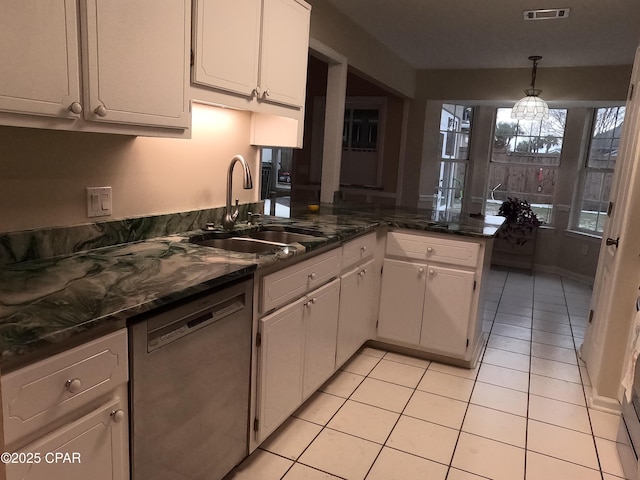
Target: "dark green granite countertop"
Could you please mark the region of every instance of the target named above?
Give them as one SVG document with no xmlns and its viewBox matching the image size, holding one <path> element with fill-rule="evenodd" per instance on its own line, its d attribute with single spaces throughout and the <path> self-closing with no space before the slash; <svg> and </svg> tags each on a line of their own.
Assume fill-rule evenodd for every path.
<svg viewBox="0 0 640 480">
<path fill-rule="evenodd" d="M 484 220 L 475 218 L 445 217 L 436 212 L 368 206 L 322 206 L 319 212 L 312 213 L 303 205 L 293 207 L 291 220 L 265 216 L 260 223 L 283 224 L 315 231 L 318 236 L 313 241 L 294 244 L 285 250 L 256 255 L 231 252 L 190 243 L 189 237 L 209 232 L 196 231 L 96 249 L 47 259 L 4 265 L 0 271 L 0 364 L 3 370 L 16 368 L 125 326 L 128 318 L 253 273 L 256 269 L 287 261 L 304 253 L 335 244 L 375 228 L 381 224 L 399 228 L 491 238 L 502 223 L 502 217 L 490 217 Z M 245 223 L 237 224 L 236 234 L 241 235 L 257 228 Z"/>
</svg>

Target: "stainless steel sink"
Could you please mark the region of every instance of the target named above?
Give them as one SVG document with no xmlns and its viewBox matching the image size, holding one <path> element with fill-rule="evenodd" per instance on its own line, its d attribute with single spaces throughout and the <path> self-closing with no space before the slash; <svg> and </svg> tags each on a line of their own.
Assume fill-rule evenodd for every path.
<svg viewBox="0 0 640 480">
<path fill-rule="evenodd" d="M 265 253 L 286 247 L 285 243 L 266 242 L 249 238 L 232 237 L 230 238 L 223 238 L 207 239 L 193 240 L 191 242 L 199 245 L 222 249 L 230 251 L 245 253 Z"/>
<path fill-rule="evenodd" d="M 274 252 L 285 248 L 292 243 L 313 241 L 323 234 L 315 230 L 300 228 L 295 226 L 285 225 L 262 225 L 258 231 L 241 236 L 232 236 L 233 232 L 209 232 L 189 238 L 190 242 L 198 245 L 222 249 L 235 252 L 261 254 L 262 253 Z"/>
<path fill-rule="evenodd" d="M 318 237 L 311 235 L 293 232 L 270 230 L 262 230 L 248 235 L 253 239 L 263 240 L 288 244 L 296 242 L 306 242 L 315 240 Z"/>
<path fill-rule="evenodd" d="M 247 235 L 250 237 L 256 239 L 278 242 L 289 244 L 295 242 L 307 242 L 324 236 L 320 231 L 289 225 L 262 225 L 259 231 Z"/>
</svg>

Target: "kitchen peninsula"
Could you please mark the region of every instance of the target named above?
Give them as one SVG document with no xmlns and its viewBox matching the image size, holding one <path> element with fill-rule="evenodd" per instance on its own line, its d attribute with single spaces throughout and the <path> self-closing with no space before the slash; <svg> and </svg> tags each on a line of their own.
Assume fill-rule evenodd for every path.
<svg viewBox="0 0 640 480">
<path fill-rule="evenodd" d="M 135 347 L 132 328 L 159 317 L 213 297 L 223 288 L 236 288 L 241 280 L 253 294 L 242 294 L 216 307 L 223 317 L 243 305 L 249 309 L 244 355 L 249 388 L 243 422 L 226 426 L 240 437 L 235 463 L 256 448 L 366 342 L 381 342 L 398 351 L 435 358 L 461 365 L 474 366 L 482 346 L 482 295 L 492 239 L 502 222 L 502 217 L 481 219 L 435 212 L 367 206 L 325 205 L 312 214 L 305 205 L 292 207 L 293 218 L 263 217 L 259 223 L 249 223 L 245 204 L 233 232 L 198 228 L 210 222 L 219 224 L 224 208 L 40 231 L 2 234 L 0 257 L 5 261 L 0 277 L 0 339 L 5 447 L 18 453 L 56 448 L 61 443 L 87 453 L 86 470 L 111 467 L 116 479 L 128 478 L 130 465 L 142 464 L 135 448 L 129 452 L 129 436 L 136 440 L 136 410 L 126 406 L 143 389 L 132 352 Z M 187 329 L 207 328 L 207 317 L 197 313 L 180 327 L 166 326 L 148 346 L 149 360 L 175 337 L 179 346 Z M 207 242 L 238 246 L 261 237 L 288 239 L 286 243 L 264 241 L 262 253 L 246 253 L 207 246 Z M 93 444 L 82 439 L 101 428 L 106 430 Z M 13 465 L 6 467 L 11 479 L 25 473 Z M 31 411 L 23 421 L 21 410 Z M 204 338 L 202 332 L 189 338 Z"/>
<path fill-rule="evenodd" d="M 370 206 L 341 206 L 323 205 L 319 213 L 310 213 L 304 205 L 293 205 L 291 219 L 264 216 L 261 222 L 316 230 L 317 240 L 290 248 L 287 253 L 245 254 L 199 246 L 189 242 L 189 237 L 204 232 L 195 228 L 215 218 L 206 216 L 201 211 L 38 231 L 0 234 L 0 262 L 4 263 L 0 278 L 0 362 L 4 369 L 30 362 L 42 351 L 48 354 L 75 345 L 74 336 L 98 328 L 101 333 L 123 327 L 127 317 L 155 308 L 275 263 L 282 265 L 322 247 L 338 244 L 360 234 L 381 227 L 491 240 L 502 223 L 503 217 L 476 218 L 426 210 Z M 246 221 L 237 225 L 238 232 L 247 229 Z"/>
</svg>

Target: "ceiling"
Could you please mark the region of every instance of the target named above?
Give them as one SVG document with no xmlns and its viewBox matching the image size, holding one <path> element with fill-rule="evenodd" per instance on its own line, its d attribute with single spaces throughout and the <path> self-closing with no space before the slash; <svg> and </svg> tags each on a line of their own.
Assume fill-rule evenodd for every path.
<svg viewBox="0 0 640 480">
<path fill-rule="evenodd" d="M 557 0 L 551 4 L 548 0 L 491 0 L 482 2 L 474 0 L 326 0 L 416 69 L 501 68 L 522 68 L 531 66 L 528 55 L 542 55 L 541 67 L 612 65 L 629 65 L 633 63 L 635 51 L 640 44 L 640 0 Z M 568 17 L 563 19 L 524 21 L 523 11 L 549 8 L 571 8 Z"/>
</svg>

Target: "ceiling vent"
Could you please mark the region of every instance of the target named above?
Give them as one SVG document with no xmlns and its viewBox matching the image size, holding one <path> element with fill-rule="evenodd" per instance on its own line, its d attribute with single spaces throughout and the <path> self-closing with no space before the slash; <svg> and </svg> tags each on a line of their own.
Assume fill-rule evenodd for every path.
<svg viewBox="0 0 640 480">
<path fill-rule="evenodd" d="M 570 9 L 568 8 L 564 8 L 560 9 L 548 9 L 534 10 L 524 11 L 524 20 L 549 20 L 565 18 L 569 17 Z"/>
</svg>

